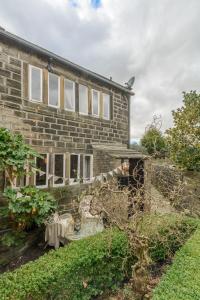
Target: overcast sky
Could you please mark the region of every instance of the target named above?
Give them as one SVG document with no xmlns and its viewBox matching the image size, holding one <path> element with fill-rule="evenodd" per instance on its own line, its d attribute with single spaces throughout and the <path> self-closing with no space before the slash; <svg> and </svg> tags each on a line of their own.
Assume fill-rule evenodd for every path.
<svg viewBox="0 0 200 300">
<path fill-rule="evenodd" d="M 123 84 L 133 75 L 136 77 L 134 88 L 135 95 L 132 99 L 132 138 L 140 138 L 144 131 L 145 127 L 151 121 L 153 114 L 161 114 L 163 118 L 163 130 L 172 125 L 171 110 L 181 106 L 182 100 L 182 91 L 199 90 L 200 84 L 200 0 L 92 0 L 0 0 L 0 25 L 7 30 L 44 47 L 76 63 L 108 77 L 112 76 L 113 80 Z"/>
</svg>

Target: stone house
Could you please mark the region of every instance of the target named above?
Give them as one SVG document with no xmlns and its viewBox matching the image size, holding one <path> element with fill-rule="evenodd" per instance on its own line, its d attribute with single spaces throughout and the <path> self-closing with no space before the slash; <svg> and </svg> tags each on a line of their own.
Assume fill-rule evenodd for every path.
<svg viewBox="0 0 200 300">
<path fill-rule="evenodd" d="M 130 103 L 130 98 L 133 93 L 130 89 L 102 76 L 73 63 L 55 54 L 6 31 L 1 27 L 0 32 L 0 126 L 8 128 L 15 132 L 20 132 L 24 137 L 27 143 L 37 150 L 44 158 L 37 158 L 37 165 L 41 172 L 37 172 L 34 176 L 27 176 L 18 180 L 15 186 L 33 184 L 42 188 L 72 185 L 82 182 L 90 182 L 91 178 L 110 171 L 120 165 L 123 160 L 132 157 L 137 158 L 141 156 L 128 148 L 130 127 L 129 107 Z"/>
</svg>

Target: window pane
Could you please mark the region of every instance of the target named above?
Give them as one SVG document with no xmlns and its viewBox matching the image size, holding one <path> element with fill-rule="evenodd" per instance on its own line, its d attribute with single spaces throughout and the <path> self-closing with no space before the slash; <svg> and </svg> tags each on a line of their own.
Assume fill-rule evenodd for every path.
<svg viewBox="0 0 200 300">
<path fill-rule="evenodd" d="M 54 178 L 54 184 L 63 184 L 64 182 L 64 155 L 62 154 L 55 154 L 54 169 L 54 176 L 57 176 L 55 177 Z M 58 177 L 60 178 L 57 178 Z"/>
<path fill-rule="evenodd" d="M 21 187 L 26 186 L 26 175 L 23 175 L 19 177 L 18 175 L 16 178 L 16 182 L 15 186 L 17 187 Z"/>
<path fill-rule="evenodd" d="M 107 94 L 103 94 L 103 117 L 106 119 L 110 119 L 110 96 Z"/>
<path fill-rule="evenodd" d="M 87 87 L 83 85 L 79 85 L 79 112 L 81 113 L 88 114 L 88 89 Z"/>
<path fill-rule="evenodd" d="M 39 101 L 43 100 L 41 98 L 41 88 L 42 90 L 41 83 L 41 70 L 33 67 L 31 67 L 31 100 Z"/>
<path fill-rule="evenodd" d="M 78 177 L 78 155 L 71 155 L 70 158 L 70 178 L 74 178 L 77 179 Z"/>
<path fill-rule="evenodd" d="M 59 104 L 59 77 L 53 74 L 49 73 L 49 104 L 53 106 L 56 106 L 56 108 Z"/>
<path fill-rule="evenodd" d="M 75 111 L 75 89 L 74 87 L 75 83 L 73 81 L 65 80 L 65 90 L 64 94 L 65 100 L 65 109 L 66 109 L 70 110 Z"/>
<path fill-rule="evenodd" d="M 91 156 L 85 156 L 84 167 L 84 178 L 86 179 L 90 179 L 91 177 Z"/>
<path fill-rule="evenodd" d="M 94 90 L 93 89 L 93 94 L 92 101 L 93 99 L 92 103 L 92 107 L 93 115 L 97 115 L 98 117 L 99 113 L 99 92 Z"/>
<path fill-rule="evenodd" d="M 36 186 L 45 186 L 47 183 L 47 162 L 48 164 L 47 154 L 41 154 L 42 158 L 37 157 L 36 160 L 36 168 L 40 170 L 41 171 L 36 172 Z M 44 171 L 44 175 L 43 173 Z"/>
</svg>

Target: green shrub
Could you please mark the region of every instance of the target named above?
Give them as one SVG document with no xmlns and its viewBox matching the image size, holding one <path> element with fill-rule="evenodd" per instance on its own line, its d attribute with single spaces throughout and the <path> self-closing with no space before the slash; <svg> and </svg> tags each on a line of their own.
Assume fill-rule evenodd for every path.
<svg viewBox="0 0 200 300">
<path fill-rule="evenodd" d="M 166 150 L 166 144 L 165 139 L 162 134 L 160 130 L 153 126 L 151 126 L 145 133 L 142 138 L 141 141 L 141 146 L 145 148 L 147 150 L 148 154 L 153 155 L 160 157 L 165 156 Z"/>
<path fill-rule="evenodd" d="M 4 300 L 43 299 L 59 299 L 82 300 L 92 299 L 95 295 L 99 295 L 105 290 L 117 288 L 130 273 L 131 266 L 135 259 L 130 255 L 127 237 L 125 234 L 116 230 L 107 230 L 97 235 L 74 242 L 65 247 L 51 251 L 34 262 L 31 262 L 12 272 L 6 273 L 0 276 L 0 299 Z M 177 249 L 177 245 L 173 243 L 168 239 L 166 240 L 167 244 L 159 250 L 155 247 L 161 248 L 160 243 L 155 241 L 160 239 L 158 232 L 158 228 L 163 230 L 170 226 L 178 228 L 175 237 L 183 242 L 197 225 L 197 222 L 185 217 L 179 219 L 177 215 L 160 216 L 154 215 L 152 216 L 145 216 L 141 226 L 141 233 L 144 232 L 153 239 L 152 246 L 151 255 L 155 260 L 159 260 Z M 162 252 L 162 256 L 156 253 Z"/>
<path fill-rule="evenodd" d="M 6 211 L 7 215 L 11 217 L 14 223 L 16 223 L 19 229 L 23 229 L 31 226 L 35 224 L 39 226 L 44 223 L 48 216 L 54 212 L 57 207 L 57 203 L 51 194 L 47 192 L 40 190 L 35 187 L 28 186 L 20 188 L 19 192 L 10 188 L 7 188 L 4 193 L 4 196 L 7 197 L 8 205 Z"/>
<path fill-rule="evenodd" d="M 2 244 L 4 246 L 11 247 L 20 246 L 18 245 L 23 245 L 27 234 L 26 232 L 18 231 L 11 231 L 6 233 L 0 237 L 0 245 Z"/>
<path fill-rule="evenodd" d="M 57 250 L 53 250 L 38 259 L 34 262 L 31 262 L 12 272 L 3 274 L 0 278 L 0 300 L 12 299 L 14 300 L 23 299 L 59 299 L 82 300 L 90 299 L 94 296 L 101 293 L 106 289 L 114 289 L 124 279 L 129 267 L 127 263 L 127 258 L 129 255 L 127 238 L 124 234 L 117 231 L 105 231 L 105 232 L 79 241 L 73 242 L 67 246 Z"/>
<path fill-rule="evenodd" d="M 153 300 L 200 300 L 200 274 L 199 270 L 200 262 L 200 229 L 198 228 L 194 234 L 187 242 L 178 252 L 175 257 L 173 265 L 170 268 L 157 287 L 154 292 Z"/>
<path fill-rule="evenodd" d="M 150 255 L 153 262 L 159 262 L 169 258 L 173 257 L 175 253 L 185 242 L 191 235 L 197 227 L 199 223 L 197 219 L 186 217 L 186 216 L 174 213 L 175 214 L 165 214 L 167 215 L 159 214 L 153 214 L 144 216 L 143 221 L 141 224 L 141 231 L 148 235 L 150 244 Z"/>
</svg>

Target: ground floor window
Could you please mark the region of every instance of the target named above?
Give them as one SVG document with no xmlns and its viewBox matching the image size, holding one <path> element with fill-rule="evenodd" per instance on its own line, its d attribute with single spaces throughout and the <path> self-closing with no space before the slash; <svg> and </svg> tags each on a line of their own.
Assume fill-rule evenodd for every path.
<svg viewBox="0 0 200 300">
<path fill-rule="evenodd" d="M 36 167 L 38 170 L 35 175 L 35 185 L 38 187 L 48 187 L 48 173 L 49 159 L 48 154 L 40 154 L 41 157 L 37 157 L 36 160 Z"/>
<path fill-rule="evenodd" d="M 28 185 L 28 177 L 25 175 L 21 175 L 23 176 L 18 177 L 20 176 L 17 176 L 14 182 L 14 187 L 17 188 L 18 188 Z"/>
<path fill-rule="evenodd" d="M 54 154 L 54 166 L 53 181 L 53 185 L 56 186 L 61 186 L 65 184 L 65 163 L 64 154 Z"/>
<path fill-rule="evenodd" d="M 80 172 L 80 155 L 78 154 L 71 154 L 70 157 L 70 179 L 73 179 L 73 182 L 77 182 L 79 178 Z"/>
<path fill-rule="evenodd" d="M 83 176 L 85 180 L 90 180 L 92 178 L 93 174 L 93 159 L 92 155 L 84 155 L 83 160 Z"/>
<path fill-rule="evenodd" d="M 70 184 L 90 181 L 93 176 L 93 154 L 58 153 L 54 153 L 50 154 L 44 153 L 35 159 L 36 165 L 36 172 L 32 175 L 28 173 L 28 172 L 24 175 L 15 179 L 14 186 L 16 188 L 18 188 L 32 184 L 40 188 L 48 188 L 49 184 L 55 187 L 60 186 L 64 186 L 66 183 L 66 178 Z"/>
</svg>

